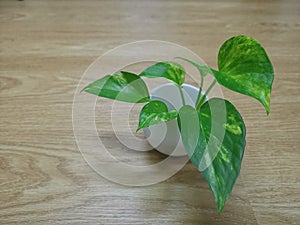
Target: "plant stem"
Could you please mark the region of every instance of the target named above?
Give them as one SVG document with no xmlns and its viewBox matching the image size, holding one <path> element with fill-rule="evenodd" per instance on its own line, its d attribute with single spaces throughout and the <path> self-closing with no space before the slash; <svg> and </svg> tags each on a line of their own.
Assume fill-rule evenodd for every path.
<svg viewBox="0 0 300 225">
<path fill-rule="evenodd" d="M 204 78 L 201 74 L 200 87 L 201 91 L 203 88 Z"/>
<path fill-rule="evenodd" d="M 201 106 L 204 102 L 206 97 L 211 90 L 213 88 L 217 81 L 216 82 L 216 78 L 210 85 L 206 91 L 204 95 L 202 95 L 199 101 L 198 103 L 197 101 L 196 108 L 198 110 L 199 110 Z M 201 95 L 200 89 L 199 92 Z M 199 94 L 198 95 L 199 97 Z"/>
<path fill-rule="evenodd" d="M 199 103 L 202 92 L 204 79 L 202 75 L 201 77 L 200 86 L 199 85 L 199 90 L 197 98 L 195 105 L 195 108 Z"/>
<path fill-rule="evenodd" d="M 199 87 L 199 90 L 197 98 L 195 105 L 195 107 L 198 105 L 201 98 L 202 89 L 203 88 Z"/>
<path fill-rule="evenodd" d="M 185 99 L 184 96 L 182 89 L 182 86 L 177 85 L 178 88 L 181 96 L 182 102 L 183 107 L 185 105 L 186 105 Z"/>
</svg>

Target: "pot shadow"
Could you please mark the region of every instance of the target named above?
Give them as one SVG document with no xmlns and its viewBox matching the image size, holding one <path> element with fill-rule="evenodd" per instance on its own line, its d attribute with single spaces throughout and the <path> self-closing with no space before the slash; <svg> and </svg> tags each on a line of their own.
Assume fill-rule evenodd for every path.
<svg viewBox="0 0 300 225">
<path fill-rule="evenodd" d="M 171 177 L 159 183 L 148 186 L 138 187 L 125 187 L 130 192 L 135 193 L 138 198 L 142 200 L 137 203 L 140 210 L 141 217 L 166 221 L 166 224 L 182 222 L 182 224 L 235 224 L 257 224 L 253 210 L 248 199 L 247 194 L 241 179 L 238 179 L 231 195 L 227 201 L 222 213 L 218 213 L 216 203 L 207 183 L 202 175 L 189 160 L 181 170 Z M 153 165 L 169 157 L 153 149 L 149 151 L 140 152 L 128 148 L 118 141 L 118 138 L 112 133 L 108 134 L 106 131 L 106 135 L 101 137 L 102 142 L 114 157 L 121 161 L 132 165 L 143 166 Z M 183 157 L 171 157 L 175 162 Z"/>
</svg>

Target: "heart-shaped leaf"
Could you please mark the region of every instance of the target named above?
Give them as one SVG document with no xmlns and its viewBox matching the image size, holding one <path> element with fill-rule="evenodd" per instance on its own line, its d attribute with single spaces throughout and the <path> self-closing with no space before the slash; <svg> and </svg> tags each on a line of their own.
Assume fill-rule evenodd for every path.
<svg viewBox="0 0 300 225">
<path fill-rule="evenodd" d="M 180 85 L 179 86 L 183 84 L 185 75 L 185 71 L 183 67 L 180 65 L 174 62 L 159 62 L 149 67 L 143 71 L 140 75 L 140 76 L 144 76 L 150 78 L 155 78 L 162 77 L 172 81 L 178 85 Z"/>
<path fill-rule="evenodd" d="M 146 85 L 144 81 L 138 75 L 131 73 L 122 71 L 111 75 L 108 75 L 90 84 L 81 91 L 83 91 L 99 96 L 126 102 L 135 103 L 147 102 L 150 101 L 149 93 Z"/>
<path fill-rule="evenodd" d="M 264 49 L 257 40 L 247 36 L 236 36 L 226 41 L 220 48 L 218 56 L 218 65 L 219 71 L 213 71 L 213 74 L 218 82 L 219 83 L 229 89 L 252 97 L 260 101 L 266 110 L 268 115 L 270 111 L 270 97 L 272 85 L 274 78 L 274 73 L 272 65 Z"/>
<path fill-rule="evenodd" d="M 232 104 L 225 100 L 217 98 L 213 98 L 204 103 L 198 112 L 193 108 L 189 106 L 185 106 L 180 109 L 179 114 L 181 125 L 181 134 L 183 143 L 192 162 L 202 173 L 207 181 L 215 197 L 218 207 L 218 211 L 222 211 L 225 203 L 231 192 L 239 173 L 243 156 L 246 140 L 245 142 L 246 129 L 242 117 Z"/>
<path fill-rule="evenodd" d="M 139 123 L 137 131 L 141 129 L 142 128 L 149 127 L 149 126 L 169 121 L 176 118 L 178 113 L 176 110 L 171 110 L 169 113 L 166 104 L 158 100 L 153 100 L 147 104 L 143 107 L 140 113 Z"/>
</svg>

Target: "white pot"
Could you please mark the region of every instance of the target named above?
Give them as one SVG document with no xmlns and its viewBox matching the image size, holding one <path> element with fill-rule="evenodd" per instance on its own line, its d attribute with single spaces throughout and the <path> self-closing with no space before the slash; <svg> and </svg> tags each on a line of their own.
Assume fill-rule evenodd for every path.
<svg viewBox="0 0 300 225">
<path fill-rule="evenodd" d="M 164 123 L 163 123 L 145 128 L 143 129 L 146 137 L 151 146 L 160 152 L 166 155 L 177 156 L 184 156 L 187 154 L 182 142 L 180 132 L 177 124 L 177 120 L 175 119 Z M 167 83 L 157 87 L 150 92 L 151 99 L 163 101 L 167 106 L 169 110 L 175 109 L 179 111 L 179 109 L 183 106 L 181 96 L 177 86 L 171 83 Z M 199 89 L 191 85 L 183 84 L 182 88 L 184 94 L 186 105 L 190 105 L 194 107 L 196 102 Z"/>
</svg>

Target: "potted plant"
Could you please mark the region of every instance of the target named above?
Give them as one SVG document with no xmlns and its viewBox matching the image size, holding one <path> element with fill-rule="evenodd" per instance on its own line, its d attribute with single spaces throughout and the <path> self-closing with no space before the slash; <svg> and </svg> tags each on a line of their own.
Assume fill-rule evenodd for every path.
<svg viewBox="0 0 300 225">
<path fill-rule="evenodd" d="M 186 97 L 183 90 L 188 87 L 184 84 L 185 70 L 180 64 L 173 62 L 159 62 L 147 68 L 139 74 L 122 71 L 104 77 L 86 86 L 83 91 L 102 97 L 133 103 L 146 103 L 141 110 L 137 130 L 155 125 L 172 121 L 178 128 L 183 145 L 192 162 L 204 176 L 209 185 L 216 200 L 218 211 L 221 212 L 239 174 L 246 142 L 246 128 L 241 115 L 232 103 L 227 100 L 219 98 L 208 98 L 209 93 L 213 86 L 217 83 L 231 90 L 257 99 L 264 107 L 268 115 L 270 111 L 270 97 L 274 75 L 273 67 L 264 49 L 256 39 L 242 35 L 233 37 L 224 42 L 218 53 L 218 70 L 209 67 L 200 63 L 183 58 L 178 58 L 193 64 L 200 71 L 200 86 L 198 91 L 196 88 L 196 97 L 191 97 L 192 103 L 187 103 Z M 168 107 L 167 102 L 160 99 L 151 98 L 143 77 L 153 78 L 162 77 L 169 80 L 179 93 L 181 104 L 179 109 Z M 208 73 L 214 76 L 214 80 L 207 90 L 203 90 L 203 81 Z"/>
</svg>

